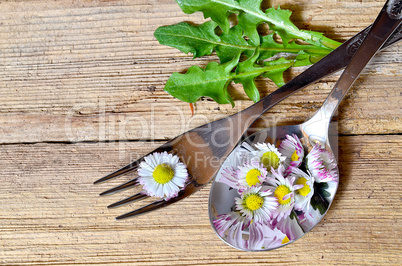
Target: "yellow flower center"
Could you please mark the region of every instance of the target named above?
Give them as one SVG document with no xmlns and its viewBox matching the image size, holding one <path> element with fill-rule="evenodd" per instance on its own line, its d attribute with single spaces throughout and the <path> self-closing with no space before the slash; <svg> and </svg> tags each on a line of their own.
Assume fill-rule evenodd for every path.
<svg viewBox="0 0 402 266">
<path fill-rule="evenodd" d="M 259 183 L 260 182 L 259 177 L 260 175 L 261 177 L 261 172 L 257 169 L 251 169 L 246 175 L 246 181 L 247 183 L 250 187 L 255 185 Z"/>
<path fill-rule="evenodd" d="M 296 149 L 291 156 L 291 161 L 298 161 L 300 157 L 298 155 Z"/>
<path fill-rule="evenodd" d="M 283 239 L 281 244 L 285 244 L 289 242 L 290 241 L 288 237 L 286 235 L 284 239 Z"/>
<path fill-rule="evenodd" d="M 153 172 L 153 177 L 156 182 L 160 184 L 164 184 L 168 182 L 173 179 L 174 175 L 174 172 L 170 165 L 164 164 L 160 164 L 156 166 Z"/>
<path fill-rule="evenodd" d="M 264 166 L 265 167 L 269 170 L 270 170 L 272 166 L 275 169 L 277 169 L 279 166 L 280 159 L 276 153 L 272 151 L 267 151 L 269 152 L 264 153 L 261 158 L 261 162 Z"/>
<path fill-rule="evenodd" d="M 311 189 L 309 186 L 309 185 L 306 184 L 307 180 L 306 178 L 302 177 L 300 177 L 296 182 L 297 185 L 302 185 L 304 186 L 296 191 L 302 196 L 306 196 L 310 193 Z"/>
<path fill-rule="evenodd" d="M 291 198 L 289 198 L 285 200 L 282 198 L 291 192 L 289 188 L 285 185 L 279 185 L 275 190 L 274 194 L 277 199 L 279 204 L 284 205 L 285 205 L 291 202 Z"/>
<path fill-rule="evenodd" d="M 246 207 L 252 211 L 254 211 L 262 207 L 262 206 L 264 202 L 264 198 L 256 194 L 250 194 L 252 195 L 248 195 L 245 200 Z"/>
</svg>

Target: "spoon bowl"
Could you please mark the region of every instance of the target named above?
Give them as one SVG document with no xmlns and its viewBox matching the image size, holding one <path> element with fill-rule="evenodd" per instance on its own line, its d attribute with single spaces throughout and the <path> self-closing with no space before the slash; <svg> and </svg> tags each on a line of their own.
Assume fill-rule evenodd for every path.
<svg viewBox="0 0 402 266">
<path fill-rule="evenodd" d="M 311 213 L 298 212 L 294 212 L 295 216 L 293 218 L 301 228 L 294 230 L 292 239 L 288 242 L 277 245 L 273 245 L 268 248 L 262 249 L 252 249 L 245 245 L 239 244 L 239 241 L 233 242 L 215 226 L 215 221 L 219 219 L 220 215 L 224 215 L 232 212 L 235 208 L 235 198 L 240 198 L 241 196 L 237 189 L 234 189 L 225 183 L 220 182 L 226 168 L 239 166 L 245 159 L 243 154 L 252 150 L 256 143 L 270 143 L 278 147 L 281 142 L 285 139 L 287 135 L 296 135 L 300 140 L 305 151 L 311 150 L 316 143 L 332 154 L 337 161 L 338 147 L 337 121 L 331 121 L 328 127 L 328 131 L 325 137 L 326 141 L 322 143 L 308 135 L 304 129 L 311 122 L 310 120 L 302 124 L 274 127 L 264 129 L 254 133 L 244 139 L 240 143 L 226 159 L 218 173 L 211 187 L 209 202 L 209 214 L 211 225 L 219 237 L 227 244 L 237 249 L 250 251 L 271 250 L 288 244 L 298 239 L 317 225 L 326 213 L 331 205 L 337 190 L 339 173 L 338 167 L 335 168 L 335 177 L 326 190 L 330 196 L 324 198 L 320 192 L 324 183 L 315 183 L 314 194 L 315 205 L 319 204 L 322 208 L 319 210 L 311 210 Z M 250 232 L 246 230 L 242 233 L 242 238 L 249 239 Z M 310 219 L 306 219 L 306 215 L 310 215 Z"/>
</svg>

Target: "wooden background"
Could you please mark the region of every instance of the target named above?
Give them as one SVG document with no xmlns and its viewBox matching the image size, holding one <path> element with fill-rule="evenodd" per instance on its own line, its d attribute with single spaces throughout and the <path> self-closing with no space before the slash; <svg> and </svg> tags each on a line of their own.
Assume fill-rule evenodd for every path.
<svg viewBox="0 0 402 266">
<path fill-rule="evenodd" d="M 321 223 L 303 238 L 286 247 L 268 252 L 250 253 L 238 251 L 222 243 L 211 229 L 207 210 L 209 185 L 190 197 L 165 209 L 133 219 L 115 222 L 114 217 L 139 206 L 135 204 L 112 210 L 105 209 L 107 205 L 127 195 L 132 191 L 101 198 L 98 193 L 133 176 L 126 176 L 109 183 L 93 186 L 93 181 L 141 156 L 167 140 L 191 128 L 234 113 L 250 105 L 240 86 L 232 86 L 231 93 L 236 99 L 236 108 L 206 100 L 195 103 L 196 113 L 192 118 L 188 105 L 172 98 L 162 90 L 172 71 L 183 71 L 193 64 L 203 65 L 212 60 L 217 60 L 215 56 L 195 60 L 177 50 L 159 45 L 153 36 L 154 30 L 160 26 L 184 21 L 203 22 L 202 14 L 184 15 L 174 0 L 91 1 L 87 0 L 61 1 L 34 0 L 30 1 L 0 1 L 0 265 L 132 264 L 141 265 L 214 265 L 231 264 L 235 265 L 278 264 L 401 264 L 401 244 L 402 138 L 401 115 L 402 45 L 396 45 L 380 53 L 365 70 L 340 106 L 339 120 L 340 186 L 333 205 Z M 372 23 L 385 1 L 370 0 L 286 0 L 265 2 L 265 6 L 278 5 L 293 11 L 292 19 L 299 27 L 323 32 L 331 38 L 342 42 Z M 338 77 L 337 73 L 291 97 L 275 107 L 254 125 L 255 129 L 276 125 L 302 122 L 317 110 Z M 260 77 L 257 82 L 263 96 L 274 90 L 274 84 Z M 287 79 L 294 77 L 301 69 L 296 69 L 286 74 Z"/>
</svg>

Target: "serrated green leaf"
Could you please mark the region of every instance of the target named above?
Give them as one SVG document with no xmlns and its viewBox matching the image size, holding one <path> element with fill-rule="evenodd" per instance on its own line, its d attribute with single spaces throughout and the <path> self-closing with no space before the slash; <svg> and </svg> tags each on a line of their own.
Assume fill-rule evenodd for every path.
<svg viewBox="0 0 402 266">
<path fill-rule="evenodd" d="M 256 50 L 255 54 L 247 60 L 239 63 L 236 72 L 237 76 L 232 80 L 236 83 L 241 83 L 248 97 L 255 102 L 259 101 L 260 97 L 259 91 L 258 90 L 254 82 L 254 79 L 262 73 L 257 70 L 262 67 L 260 66 L 258 67 L 254 66 L 255 62 L 258 58 L 259 54 L 258 50 Z"/>
<path fill-rule="evenodd" d="M 243 30 L 238 26 L 231 27 L 228 33 L 224 33 L 219 36 L 215 33 L 216 23 L 212 21 L 208 21 L 198 26 L 183 22 L 178 24 L 160 27 L 156 30 L 154 34 L 159 43 L 173 47 L 185 53 L 192 53 L 194 58 L 209 55 L 215 50 L 222 63 L 228 62 L 241 53 L 247 57 L 250 57 L 258 46 L 253 45 L 244 38 Z M 264 60 L 273 56 L 279 53 L 292 53 L 296 54 L 302 51 L 310 56 L 310 58 L 319 58 L 329 53 L 330 50 L 310 45 L 301 45 L 294 42 L 289 43 L 286 47 L 282 44 L 275 41 L 273 35 L 275 34 L 271 34 L 261 37 L 260 55 L 257 61 Z"/>
<path fill-rule="evenodd" d="M 228 18 L 230 11 L 236 11 L 237 1 L 233 0 L 176 0 L 183 12 L 187 14 L 191 14 L 198 11 L 202 11 L 204 15 L 204 18 L 210 18 L 218 24 L 224 32 L 229 32 L 230 24 Z"/>
<path fill-rule="evenodd" d="M 319 47 L 334 49 L 340 45 L 340 43 L 327 38 L 320 33 L 298 29 L 290 20 L 291 11 L 272 8 L 267 9 L 265 13 L 260 9 L 261 0 L 175 0 L 184 12 L 190 14 L 199 11 L 203 12 L 204 17 L 209 17 L 219 25 L 225 33 L 228 33 L 230 25 L 228 18 L 229 14 L 234 12 L 238 12 L 238 24 L 249 38 L 253 45 L 258 45 L 260 40 L 258 36 L 257 29 L 258 24 L 265 22 L 269 24 L 270 28 L 280 35 L 285 45 L 288 43 L 289 39 L 297 38 Z"/>
<path fill-rule="evenodd" d="M 274 71 L 266 72 L 263 76 L 268 78 L 270 79 L 279 87 L 283 86 L 285 84 L 283 76 L 283 73 L 292 66 L 293 66 L 295 62 L 294 60 L 289 60 L 284 58 L 280 58 L 274 61 L 270 61 L 264 62 L 264 66 L 277 66 Z"/>
<path fill-rule="evenodd" d="M 245 91 L 250 98 L 254 101 L 258 101 L 260 97 L 258 90 L 255 85 L 254 79 L 264 73 L 275 73 L 272 75 L 278 75 L 295 63 L 294 60 L 287 60 L 281 59 L 271 62 L 264 66 L 257 65 L 255 62 L 259 56 L 258 48 L 254 55 L 247 60 L 239 63 L 240 55 L 228 62 L 223 64 L 219 64 L 215 62 L 209 63 L 204 70 L 197 66 L 191 66 L 186 74 L 173 73 L 166 84 L 165 89 L 171 95 L 185 102 L 193 103 L 203 96 L 209 97 L 221 104 L 226 103 L 230 103 L 234 106 L 234 103 L 227 91 L 227 85 L 232 81 L 242 84 Z M 237 64 L 236 70 L 234 70 Z"/>
<path fill-rule="evenodd" d="M 311 45 L 305 45 L 299 44 L 293 41 L 287 44 L 286 46 L 282 43 L 278 43 L 274 38 L 274 34 L 272 33 L 261 37 L 260 56 L 259 60 L 264 60 L 273 56 L 279 53 L 287 53 L 298 54 L 302 53 L 310 55 L 316 57 L 325 56 L 331 51 L 325 48 L 318 47 Z"/>
<path fill-rule="evenodd" d="M 242 53 L 248 57 L 252 55 L 257 47 L 251 44 L 244 39 L 244 35 L 242 30 L 239 26 L 235 26 L 230 29 L 228 33 L 222 33 L 220 37 L 221 43 L 215 47 L 216 53 L 222 63 L 226 62 L 232 59 L 236 54 Z"/>
<path fill-rule="evenodd" d="M 272 79 L 276 84 L 281 77 L 283 82 L 283 72 L 294 64 L 294 60 L 287 60 L 283 58 L 273 61 L 265 62 L 264 67 L 254 64 L 259 57 L 259 50 L 257 49 L 254 55 L 244 62 L 240 62 L 236 70 L 236 77 L 232 80 L 237 83 L 242 83 L 245 91 L 249 98 L 255 102 L 260 101 L 260 95 L 258 90 L 253 80 L 264 72 L 263 76 L 267 77 Z M 261 72 L 262 69 L 266 69 L 267 71 Z"/>
<path fill-rule="evenodd" d="M 230 103 L 234 106 L 234 103 L 227 91 L 227 85 L 233 78 L 235 74 L 232 71 L 238 63 L 240 56 L 239 54 L 237 57 L 227 63 L 221 64 L 214 62 L 209 63 L 204 70 L 197 66 L 190 67 L 186 74 L 173 73 L 166 83 L 164 90 L 173 96 L 185 102 L 193 103 L 197 101 L 200 97 L 205 96 L 211 97 L 215 101 L 220 104 Z"/>
<path fill-rule="evenodd" d="M 308 41 L 309 37 L 300 35 L 301 31 L 290 21 L 290 17 L 292 13 L 290 10 L 286 10 L 278 8 L 279 9 L 271 8 L 267 9 L 265 13 L 268 18 L 271 21 L 267 21 L 271 30 L 277 32 L 280 36 L 284 44 L 288 44 L 290 39 L 302 39 Z M 319 46 L 321 44 L 312 43 L 313 44 Z M 280 23 L 276 23 L 279 21 Z"/>
<path fill-rule="evenodd" d="M 184 22 L 169 26 L 163 26 L 158 28 L 154 33 L 155 38 L 160 42 L 158 43 L 165 45 L 173 47 L 185 53 L 192 53 L 194 56 L 194 58 L 203 56 L 211 54 L 215 48 L 220 42 L 220 38 L 215 33 L 216 23 L 212 21 L 208 21 L 198 26 L 194 26 Z"/>
</svg>

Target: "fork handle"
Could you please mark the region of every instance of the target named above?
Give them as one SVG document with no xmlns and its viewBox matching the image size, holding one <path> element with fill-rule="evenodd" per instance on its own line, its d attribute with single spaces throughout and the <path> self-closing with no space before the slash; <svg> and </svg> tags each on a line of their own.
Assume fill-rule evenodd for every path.
<svg viewBox="0 0 402 266">
<path fill-rule="evenodd" d="M 366 37 L 337 82 L 320 109 L 311 119 L 304 124 L 303 130 L 305 130 L 308 135 L 325 136 L 330 122 L 337 108 L 349 89 L 358 77 L 360 73 L 381 47 L 402 22 L 402 17 L 401 13 L 402 5 L 402 0 L 388 0 L 382 9 Z M 318 141 L 322 143 L 326 141 L 326 139 L 310 139 L 314 142 Z M 317 126 L 319 125 L 324 125 L 324 127 Z"/>
</svg>

